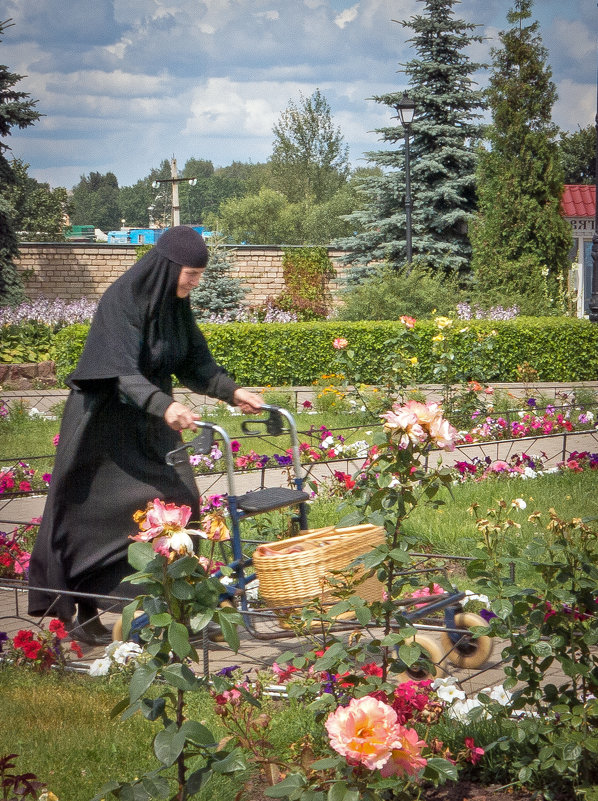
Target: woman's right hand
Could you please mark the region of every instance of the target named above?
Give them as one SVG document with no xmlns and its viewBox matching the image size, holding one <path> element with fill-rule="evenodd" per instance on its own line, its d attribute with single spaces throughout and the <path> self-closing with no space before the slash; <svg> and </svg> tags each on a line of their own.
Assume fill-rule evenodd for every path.
<svg viewBox="0 0 598 801">
<path fill-rule="evenodd" d="M 192 411 L 190 408 L 179 402 L 175 401 L 167 407 L 164 416 L 165 421 L 169 427 L 176 431 L 181 431 L 187 429 L 193 431 L 197 430 L 196 421 L 201 419 L 200 415 Z"/>
</svg>

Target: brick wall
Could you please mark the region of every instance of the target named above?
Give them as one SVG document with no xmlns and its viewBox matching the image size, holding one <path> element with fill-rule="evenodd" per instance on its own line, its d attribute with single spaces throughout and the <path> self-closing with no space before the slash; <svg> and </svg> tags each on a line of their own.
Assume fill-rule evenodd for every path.
<svg viewBox="0 0 598 801">
<path fill-rule="evenodd" d="M 98 299 L 109 285 L 136 261 L 136 251 L 134 245 L 125 245 L 73 243 L 30 243 L 20 245 L 20 259 L 15 263 L 24 279 L 27 295 L 33 298 L 43 296 L 52 299 L 74 300 L 79 298 Z M 273 246 L 237 246 L 232 249 L 233 276 L 242 279 L 250 288 L 245 301 L 250 305 L 261 305 L 269 297 L 278 295 L 283 288 L 282 261 L 283 253 L 281 248 Z M 330 282 L 328 289 L 334 301 L 338 298 L 339 283 L 346 269 L 338 264 L 339 251 L 329 250 L 330 259 L 337 270 L 337 277 Z"/>
</svg>

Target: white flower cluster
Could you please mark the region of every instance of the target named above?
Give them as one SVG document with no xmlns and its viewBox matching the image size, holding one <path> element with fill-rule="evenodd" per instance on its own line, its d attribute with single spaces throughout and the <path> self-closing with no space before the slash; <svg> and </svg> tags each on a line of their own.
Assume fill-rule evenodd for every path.
<svg viewBox="0 0 598 801">
<path fill-rule="evenodd" d="M 468 698 L 463 690 L 458 687 L 459 681 L 456 677 L 447 677 L 434 679 L 432 686 L 441 700 L 450 705 L 447 711 L 448 716 L 463 723 L 471 722 L 471 712 L 484 706 L 478 695 Z M 482 689 L 481 694 L 505 707 L 511 703 L 512 696 L 501 684 Z"/>
<path fill-rule="evenodd" d="M 94 660 L 90 666 L 89 671 L 89 676 L 104 676 L 109 674 L 112 670 L 121 668 L 128 665 L 139 661 L 138 657 L 143 653 L 142 647 L 136 643 L 128 642 L 114 641 L 105 647 L 104 657 Z"/>
</svg>

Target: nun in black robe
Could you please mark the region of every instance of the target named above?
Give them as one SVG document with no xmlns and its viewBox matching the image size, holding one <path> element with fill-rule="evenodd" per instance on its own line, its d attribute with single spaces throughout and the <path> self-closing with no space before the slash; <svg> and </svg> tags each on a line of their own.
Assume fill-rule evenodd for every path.
<svg viewBox="0 0 598 801">
<path fill-rule="evenodd" d="M 100 300 L 80 361 L 67 381 L 71 390 L 64 410 L 51 485 L 29 568 L 29 614 L 34 615 L 51 614 L 65 621 L 77 639 L 97 645 L 109 641 L 108 632 L 97 619 L 97 605 L 88 599 L 59 594 L 60 589 L 100 595 L 127 595 L 127 585 L 119 582 L 133 572 L 127 561 L 128 536 L 136 531 L 133 514 L 155 498 L 191 507 L 193 520 L 199 514 L 199 495 L 189 463 L 167 466 L 164 455 L 181 444 L 180 428 L 193 428 L 198 415 L 172 399 L 172 374 L 189 389 L 239 406 L 245 412 L 256 412 L 262 404 L 260 397 L 240 388 L 214 360 L 193 317 L 188 296 L 189 286 L 179 289 L 184 273 L 197 274 L 207 264 L 208 252 L 202 237 L 190 227 L 178 226 L 163 233 L 155 247 L 111 285 Z M 71 627 L 78 599 L 78 619 Z M 128 586 L 130 596 L 139 592 Z M 173 418 L 172 410 L 183 412 Z"/>
</svg>

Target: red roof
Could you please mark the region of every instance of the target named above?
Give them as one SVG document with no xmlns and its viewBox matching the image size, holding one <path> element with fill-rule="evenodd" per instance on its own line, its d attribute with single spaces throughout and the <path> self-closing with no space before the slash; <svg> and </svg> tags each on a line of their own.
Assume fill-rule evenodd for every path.
<svg viewBox="0 0 598 801">
<path fill-rule="evenodd" d="M 596 195 L 596 189 L 595 185 L 565 185 L 563 196 L 561 202 L 561 210 L 564 217 L 595 217 Z"/>
</svg>

